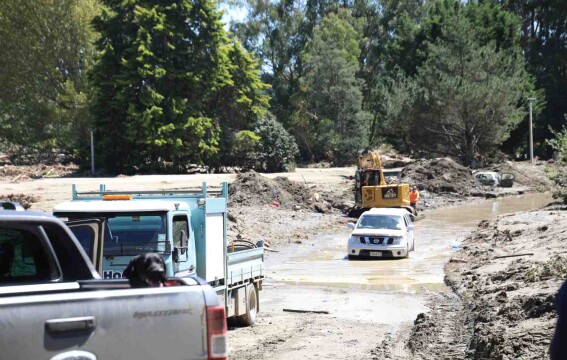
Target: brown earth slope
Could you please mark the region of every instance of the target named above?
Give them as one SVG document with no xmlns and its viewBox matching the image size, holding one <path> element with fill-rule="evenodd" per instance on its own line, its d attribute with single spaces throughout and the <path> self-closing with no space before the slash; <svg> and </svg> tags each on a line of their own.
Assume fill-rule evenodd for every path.
<svg viewBox="0 0 567 360">
<path fill-rule="evenodd" d="M 446 281 L 454 290 L 458 297 L 450 297 L 433 302 L 432 312 L 417 317 L 409 343 L 415 358 L 420 359 L 434 358 L 471 359 L 543 359 L 548 357 L 547 353 L 555 324 L 554 297 L 561 283 L 567 275 L 567 207 L 554 206 L 539 210 L 503 216 L 493 223 L 482 222 L 477 231 L 463 242 L 463 248 L 458 257 L 467 263 L 449 263 L 446 267 Z"/>
</svg>

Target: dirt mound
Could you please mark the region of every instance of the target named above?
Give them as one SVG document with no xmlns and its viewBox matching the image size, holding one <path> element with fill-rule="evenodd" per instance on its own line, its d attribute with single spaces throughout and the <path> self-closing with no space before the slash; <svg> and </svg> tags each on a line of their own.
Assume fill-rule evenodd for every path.
<svg viewBox="0 0 567 360">
<path fill-rule="evenodd" d="M 417 161 L 405 167 L 402 173 L 402 178 L 404 182 L 408 182 L 412 185 L 414 184 L 421 190 L 426 190 L 433 193 L 458 193 L 466 196 L 476 185 L 470 169 L 463 166 L 448 158 L 437 158 L 437 159 Z"/>
<path fill-rule="evenodd" d="M 387 169 L 390 168 L 395 168 L 404 167 L 414 162 L 414 160 L 410 158 L 400 154 L 394 152 L 390 152 L 385 154 L 381 154 L 381 162 L 383 167 Z"/>
<path fill-rule="evenodd" d="M 31 195 L 19 194 L 15 194 L 1 195 L 0 193 L 0 200 L 3 201 L 7 201 L 16 202 L 23 206 L 26 210 L 30 208 L 31 207 L 33 203 L 35 203 L 39 202 L 40 198 L 36 196 Z"/>
<path fill-rule="evenodd" d="M 278 177 L 270 179 L 259 174 L 253 171 L 239 174 L 234 182 L 229 185 L 229 205 L 233 205 L 237 204 L 242 205 L 251 206 L 271 204 L 275 201 L 279 202 L 280 206 L 290 208 L 294 205 L 304 205 L 310 202 L 312 195 L 310 189 L 301 183 L 294 182 L 284 177 Z"/>
</svg>

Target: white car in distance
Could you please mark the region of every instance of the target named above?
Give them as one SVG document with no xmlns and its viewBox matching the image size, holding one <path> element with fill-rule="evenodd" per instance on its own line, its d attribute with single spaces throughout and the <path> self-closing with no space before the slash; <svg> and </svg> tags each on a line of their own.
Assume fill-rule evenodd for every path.
<svg viewBox="0 0 567 360">
<path fill-rule="evenodd" d="M 356 224 L 350 223 L 348 225 L 352 232 L 348 242 L 347 250 L 349 259 L 364 258 L 405 258 L 409 256 L 409 252 L 414 250 L 414 226 L 409 213 L 407 210 L 398 208 L 374 208 L 363 213 L 360 217 Z"/>
</svg>

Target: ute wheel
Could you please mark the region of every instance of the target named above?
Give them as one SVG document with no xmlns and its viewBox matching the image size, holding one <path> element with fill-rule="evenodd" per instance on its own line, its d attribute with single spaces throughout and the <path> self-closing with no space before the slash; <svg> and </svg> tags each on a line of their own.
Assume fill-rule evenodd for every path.
<svg viewBox="0 0 567 360">
<path fill-rule="evenodd" d="M 357 258 L 357 256 L 353 255 L 348 255 L 348 260 L 356 260 Z"/>
<path fill-rule="evenodd" d="M 412 247 L 411 251 L 415 251 L 415 240 L 413 240 Z"/>
<path fill-rule="evenodd" d="M 250 326 L 254 324 L 258 310 L 258 298 L 256 289 L 254 285 L 251 284 L 246 286 L 247 297 L 246 298 L 246 313 L 237 317 L 238 321 L 241 326 Z"/>
<path fill-rule="evenodd" d="M 408 260 L 410 256 L 410 252 L 409 245 L 407 245 L 406 250 L 406 257 Z"/>
</svg>

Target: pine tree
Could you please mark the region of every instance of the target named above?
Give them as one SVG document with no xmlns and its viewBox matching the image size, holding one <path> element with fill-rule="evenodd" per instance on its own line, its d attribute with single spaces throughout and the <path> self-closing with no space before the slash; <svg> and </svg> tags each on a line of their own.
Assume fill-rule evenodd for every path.
<svg viewBox="0 0 567 360">
<path fill-rule="evenodd" d="M 428 58 L 419 69 L 416 79 L 417 87 L 413 95 L 414 102 L 409 131 L 411 141 L 418 149 L 433 154 L 451 155 L 461 159 L 464 164 L 470 165 L 477 153 L 485 155 L 509 137 L 511 129 L 523 118 L 523 112 L 519 104 L 525 94 L 525 81 L 527 77 L 521 55 L 516 51 L 502 49 L 498 52 L 496 42 L 482 43 L 478 40 L 478 29 L 459 11 L 447 20 L 440 29 L 443 36 L 428 45 Z"/>
<path fill-rule="evenodd" d="M 191 162 L 203 163 L 218 151 L 219 126 L 215 119 L 215 111 L 210 107 L 224 86 L 231 86 L 228 41 L 214 2 L 210 0 L 188 1 L 129 0 L 120 2 L 104 0 L 103 14 L 93 22 L 101 36 L 97 46 L 100 53 L 91 75 L 96 91 L 94 111 L 96 119 L 98 159 L 103 168 L 111 172 L 153 171 L 163 161 L 173 162 L 176 168 L 183 169 Z"/>
</svg>

